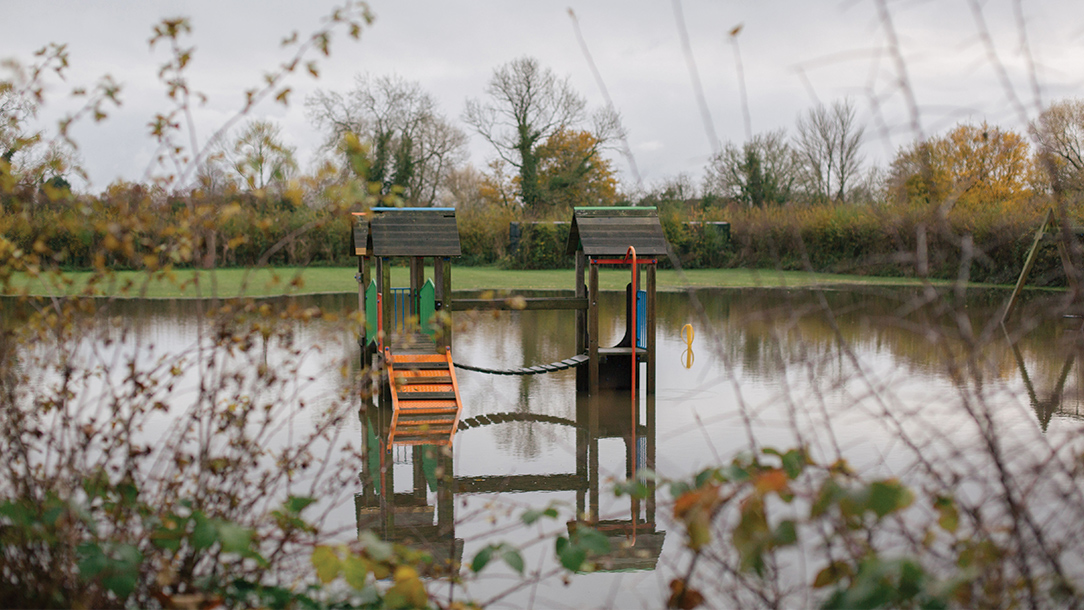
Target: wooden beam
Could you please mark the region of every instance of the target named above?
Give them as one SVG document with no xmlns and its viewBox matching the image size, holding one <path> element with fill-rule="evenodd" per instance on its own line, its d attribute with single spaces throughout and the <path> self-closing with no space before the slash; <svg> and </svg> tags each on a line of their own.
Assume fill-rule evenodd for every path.
<svg viewBox="0 0 1084 610">
<path fill-rule="evenodd" d="M 454 482 L 455 493 L 496 493 L 546 491 L 561 491 L 587 489 L 588 485 L 586 477 L 573 474 L 551 474 L 549 475 L 521 475 L 466 477 L 455 477 Z"/>
<path fill-rule="evenodd" d="M 487 310 L 586 310 L 588 301 L 586 297 L 531 297 L 527 298 L 511 296 L 504 298 L 482 299 L 456 299 L 452 311 Z"/>
</svg>

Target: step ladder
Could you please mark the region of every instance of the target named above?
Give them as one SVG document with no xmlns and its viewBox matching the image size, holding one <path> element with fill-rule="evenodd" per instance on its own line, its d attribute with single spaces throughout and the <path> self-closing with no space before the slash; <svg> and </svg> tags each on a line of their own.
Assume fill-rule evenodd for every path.
<svg viewBox="0 0 1084 610">
<path fill-rule="evenodd" d="M 394 353 L 388 347 L 385 351 L 385 366 L 392 399 L 393 413 L 389 438 L 390 444 L 407 445 L 451 445 L 460 417 L 462 406 L 450 350 L 441 353 Z"/>
</svg>

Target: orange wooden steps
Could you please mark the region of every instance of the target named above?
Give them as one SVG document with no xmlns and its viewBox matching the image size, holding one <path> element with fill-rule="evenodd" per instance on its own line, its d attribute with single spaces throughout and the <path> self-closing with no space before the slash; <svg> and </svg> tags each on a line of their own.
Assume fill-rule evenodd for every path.
<svg viewBox="0 0 1084 610">
<path fill-rule="evenodd" d="M 390 431 L 390 443 L 404 445 L 430 444 L 437 445 L 450 445 L 458 426 L 462 406 L 450 350 L 442 354 L 394 354 L 390 348 L 385 348 L 385 363 L 392 396 L 393 414 Z"/>
</svg>

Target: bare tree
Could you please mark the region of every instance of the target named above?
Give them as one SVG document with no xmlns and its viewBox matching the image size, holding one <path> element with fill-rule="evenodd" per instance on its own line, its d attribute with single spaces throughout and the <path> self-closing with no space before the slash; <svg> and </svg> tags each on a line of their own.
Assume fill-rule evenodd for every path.
<svg viewBox="0 0 1084 610">
<path fill-rule="evenodd" d="M 62 185 L 68 185 L 67 179 L 73 175 L 82 176 L 75 148 L 64 138 L 46 140 L 43 131 L 33 129 L 30 124 L 37 116 L 39 104 L 31 95 L 8 82 L 0 82 L 0 176 L 9 171 L 18 183 L 39 184 L 47 182 Z"/>
<path fill-rule="evenodd" d="M 327 135 L 324 147 L 326 151 L 339 150 L 345 136 L 352 133 L 369 147 L 370 154 L 368 175 L 362 178 L 381 183 L 386 191 L 396 185 L 401 187 L 403 199 L 415 205 L 430 206 L 447 198 L 445 182 L 452 171 L 467 158 L 467 135 L 440 114 L 435 99 L 415 82 L 407 81 L 398 76 L 371 77 L 367 75 L 357 75 L 354 89 L 345 94 L 320 91 L 306 101 L 309 119 Z"/>
<path fill-rule="evenodd" d="M 248 123 L 235 140 L 232 151 L 232 166 L 242 181 L 251 189 L 263 189 L 270 186 L 279 187 L 297 171 L 297 164 L 294 157 L 294 148 L 286 145 L 281 139 L 281 128 L 271 121 L 253 120 Z"/>
<path fill-rule="evenodd" d="M 850 100 L 834 102 L 830 108 L 819 104 L 799 117 L 796 124 L 798 133 L 793 143 L 800 162 L 805 190 L 814 200 L 846 202 L 848 195 L 848 190 L 860 174 L 862 161 L 861 148 L 865 127 L 856 123 L 856 111 Z"/>
<path fill-rule="evenodd" d="M 781 204 L 787 202 L 797 181 L 799 162 L 795 152 L 788 142 L 785 130 L 780 130 L 759 134 L 741 146 L 728 142 L 721 151 L 712 156 L 706 169 L 704 184 L 704 193 L 742 202 L 753 207 L 761 207 L 767 204 Z"/>
<path fill-rule="evenodd" d="M 1084 189 L 1084 100 L 1076 99 L 1067 99 L 1056 102 L 1047 108 L 1030 126 L 1031 133 L 1039 145 L 1039 151 L 1045 166 L 1045 170 L 1058 189 L 1079 191 Z"/>
<path fill-rule="evenodd" d="M 560 131 L 579 127 L 587 120 L 586 101 L 571 86 L 567 78 L 561 79 L 550 69 L 541 67 L 535 58 L 523 57 L 496 68 L 486 90 L 489 101 L 468 100 L 463 119 L 495 148 L 499 157 L 517 169 L 520 177 L 520 198 L 526 208 L 535 209 L 541 204 L 544 191 L 538 179 L 539 157 L 536 149 L 552 135 Z M 619 136 L 621 129 L 619 116 L 613 110 L 602 108 L 590 117 L 592 135 L 601 145 Z M 588 152 L 592 155 L 599 154 L 596 146 Z"/>
</svg>

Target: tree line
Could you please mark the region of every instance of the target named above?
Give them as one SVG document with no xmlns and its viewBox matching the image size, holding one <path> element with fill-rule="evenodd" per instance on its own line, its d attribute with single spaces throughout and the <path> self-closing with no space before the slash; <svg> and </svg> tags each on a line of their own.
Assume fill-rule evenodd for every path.
<svg viewBox="0 0 1084 610">
<path fill-rule="evenodd" d="M 312 170 L 301 173 L 296 152 L 275 122 L 256 118 L 212 140 L 188 188 L 206 198 L 251 191 L 289 202 L 319 207 L 327 191 L 349 180 L 361 180 L 374 193 L 410 205 L 497 208 L 527 219 L 564 218 L 573 206 L 633 203 L 665 197 L 755 208 L 800 203 L 873 204 L 918 200 L 964 207 L 1012 204 L 1020 199 L 1084 187 L 1084 101 L 1071 99 L 1053 103 L 1020 134 L 985 122 L 959 124 L 947 131 L 901 147 L 886 168 L 867 163 L 863 150 L 867 134 L 852 99 L 812 106 L 796 118 L 793 128 L 757 133 L 744 142 L 728 142 L 709 159 L 699 180 L 686 175 L 670 178 L 644 193 L 623 189 L 607 152 L 626 137 L 620 115 L 611 107 L 592 109 L 568 81 L 528 56 L 496 67 L 482 97 L 468 100 L 458 122 L 441 113 L 437 100 L 419 84 L 394 75 L 358 75 L 348 91 L 320 90 L 305 101 L 308 120 L 324 137 Z M 75 177 L 83 177 L 75 148 L 64 138 L 49 140 L 30 126 L 38 111 L 37 99 L 5 83 L 0 89 L 0 171 L 9 194 L 17 187 L 51 200 L 62 199 Z M 481 171 L 469 164 L 467 128 L 492 146 L 493 158 Z M 162 190 L 162 196 L 177 195 L 177 187 Z M 114 183 L 105 194 L 125 190 Z"/>
</svg>

